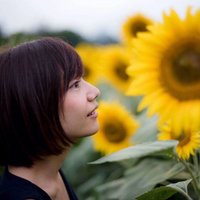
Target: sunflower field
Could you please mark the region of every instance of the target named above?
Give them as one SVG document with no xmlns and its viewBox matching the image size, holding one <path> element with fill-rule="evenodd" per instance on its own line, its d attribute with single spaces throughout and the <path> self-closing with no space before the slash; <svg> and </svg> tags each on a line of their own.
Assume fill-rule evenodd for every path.
<svg viewBox="0 0 200 200">
<path fill-rule="evenodd" d="M 84 65 L 85 80 L 99 88 L 101 93 L 97 100 L 99 104 L 98 113 L 98 119 L 100 126 L 99 132 L 90 138 L 85 138 L 72 148 L 63 166 L 63 170 L 74 187 L 80 199 L 93 200 L 136 200 L 190 199 L 200 199 L 200 189 L 199 164 L 200 156 L 199 152 L 200 144 L 200 44 L 200 9 L 193 14 L 188 6 L 184 19 L 180 18 L 175 10 L 171 9 L 170 14 L 163 13 L 163 22 L 159 23 L 152 20 L 140 13 L 128 17 L 121 28 L 121 41 L 116 44 L 103 45 L 84 43 L 79 43 L 75 48 L 80 55 Z"/>
<path fill-rule="evenodd" d="M 163 200 L 167 199 L 176 200 L 200 200 L 200 68 L 200 9 L 192 13 L 192 8 L 188 7 L 183 20 L 172 8 L 169 14 L 163 13 L 163 22 L 154 21 L 141 13 L 135 13 L 127 18 L 121 28 L 121 40 L 117 43 L 103 44 L 86 42 L 77 36 L 79 40 L 74 46 L 81 58 L 84 66 L 84 79 L 91 84 L 99 88 L 101 94 L 97 99 L 99 106 L 97 110 L 98 114 L 99 130 L 95 135 L 79 140 L 71 149 L 63 165 L 62 169 L 80 200 Z M 20 34 L 17 34 L 14 42 L 21 42 Z M 24 40 L 33 40 L 34 36 Z M 13 40 L 9 41 L 13 46 Z M 61 36 L 55 34 L 50 36 Z"/>
</svg>

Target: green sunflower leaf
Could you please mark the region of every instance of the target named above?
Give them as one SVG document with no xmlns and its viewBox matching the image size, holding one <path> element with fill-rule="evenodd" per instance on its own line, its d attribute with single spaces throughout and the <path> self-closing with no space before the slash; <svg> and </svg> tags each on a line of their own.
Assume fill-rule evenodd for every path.
<svg viewBox="0 0 200 200">
<path fill-rule="evenodd" d="M 129 159 L 139 158 L 141 157 L 153 155 L 175 155 L 175 153 L 174 149 L 178 143 L 178 141 L 172 140 L 167 140 L 165 141 L 158 141 L 148 142 L 129 147 L 103 157 L 93 162 L 88 163 L 91 164 L 99 164 L 107 162 L 114 162 Z"/>
<path fill-rule="evenodd" d="M 103 184 L 94 188 L 94 191 L 96 195 L 97 199 L 118 199 L 121 186 L 125 183 L 126 180 L 124 178 L 120 178 L 122 179 L 119 179 L 106 183 Z"/>
<path fill-rule="evenodd" d="M 119 195 L 119 199 L 134 199 L 139 196 L 153 189 L 156 185 L 165 181 L 172 177 L 183 170 L 184 166 L 183 167 L 182 163 L 178 163 L 168 160 L 159 159 L 151 158 L 146 158 L 141 160 L 138 164 L 127 170 L 126 170 L 124 174 L 125 182 L 118 190 Z"/>
<path fill-rule="evenodd" d="M 172 177 L 184 169 L 184 167 L 181 163 L 177 163 L 173 161 L 160 159 L 150 158 L 144 158 L 146 159 L 142 159 L 139 163 L 125 171 L 123 177 L 117 180 L 105 183 L 102 185 L 95 188 L 96 193 L 98 197 L 98 199 L 134 199 L 139 196 L 151 190 L 159 183 L 161 183 L 168 179 Z"/>
<path fill-rule="evenodd" d="M 166 186 L 162 187 L 156 188 L 138 197 L 136 197 L 136 200 L 144 200 L 149 199 L 160 200 L 164 200 L 170 197 L 176 193 L 178 192 L 185 196 L 187 199 L 192 200 L 187 193 L 187 187 L 189 183 L 190 183 L 192 179 L 190 179 L 188 180 L 179 182 L 174 184 L 170 184 Z"/>
</svg>

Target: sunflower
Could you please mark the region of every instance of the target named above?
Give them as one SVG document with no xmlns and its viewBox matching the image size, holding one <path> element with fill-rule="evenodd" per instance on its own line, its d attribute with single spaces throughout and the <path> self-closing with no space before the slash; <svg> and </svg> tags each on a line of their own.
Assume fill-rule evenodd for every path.
<svg viewBox="0 0 200 200">
<path fill-rule="evenodd" d="M 131 44 L 131 42 L 133 38 L 137 37 L 138 32 L 144 32 L 148 31 L 147 26 L 153 24 L 153 21 L 145 16 L 139 13 L 135 15 L 133 15 L 128 17 L 122 26 L 122 41 L 123 41 L 127 44 Z"/>
<path fill-rule="evenodd" d="M 106 155 L 127 147 L 131 145 L 130 140 L 135 131 L 138 127 L 139 123 L 135 121 L 134 116 L 120 104 L 117 102 L 105 102 L 101 101 L 99 104 L 98 115 L 99 113 L 98 119 L 100 127 L 98 133 L 93 136 L 94 146 L 95 149 Z"/>
<path fill-rule="evenodd" d="M 132 79 L 126 72 L 127 67 L 130 65 L 130 58 L 131 60 L 130 52 L 124 47 L 120 45 L 116 44 L 117 45 L 109 45 L 105 46 L 102 50 L 104 55 L 102 57 L 102 63 L 101 70 L 104 75 L 104 80 L 109 82 L 110 83 L 115 87 L 123 92 L 125 92 L 130 84 Z"/>
<path fill-rule="evenodd" d="M 182 132 L 177 138 L 177 134 L 176 133 L 175 135 L 170 122 L 163 124 L 160 129 L 161 133 L 158 134 L 158 140 L 178 140 L 179 142 L 179 143 L 176 148 L 176 151 L 179 156 L 185 160 L 189 159 L 189 158 L 191 154 L 194 155 L 194 150 L 195 150 L 199 149 L 200 145 L 200 139 L 199 130 L 196 130 L 190 126 L 188 129 L 189 130 L 182 131 Z"/>
<path fill-rule="evenodd" d="M 100 78 L 99 69 L 100 54 L 99 49 L 100 47 L 93 45 L 92 45 L 85 43 L 79 43 L 75 48 L 76 52 L 77 51 L 81 58 L 84 66 L 84 79 L 91 84 L 96 85 L 98 82 Z"/>
<path fill-rule="evenodd" d="M 153 25 L 148 27 L 149 32 L 139 34 L 137 39 L 134 42 L 136 57 L 128 68 L 127 73 L 135 78 L 127 91 L 127 95 L 144 95 L 144 96 L 138 107 L 138 112 L 148 106 L 148 116 L 158 113 L 160 117 L 158 122 L 161 124 L 171 118 L 174 133 L 179 137 L 183 131 L 188 131 L 188 124 L 193 123 L 194 127 L 200 128 L 200 25 L 199 21 L 200 17 L 200 9 L 193 16 L 191 13 L 191 9 L 189 6 L 185 20 L 181 20 L 174 10 L 172 8 L 169 17 L 165 13 L 163 14 L 164 22 Z"/>
</svg>

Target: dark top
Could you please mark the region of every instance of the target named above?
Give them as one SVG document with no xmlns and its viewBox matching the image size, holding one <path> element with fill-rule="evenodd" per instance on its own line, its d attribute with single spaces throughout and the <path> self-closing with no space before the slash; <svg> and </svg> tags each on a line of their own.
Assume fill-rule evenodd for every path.
<svg viewBox="0 0 200 200">
<path fill-rule="evenodd" d="M 39 187 L 36 185 L 27 180 L 14 175 L 9 172 L 7 168 L 5 168 L 0 184 L 0 200 L 23 200 L 27 199 L 42 200 L 51 200 L 51 199 L 47 193 Z M 78 200 L 72 188 L 69 183 L 65 177 L 65 176 L 61 170 L 59 170 L 60 173 L 69 195 L 70 199 L 71 200 Z"/>
</svg>

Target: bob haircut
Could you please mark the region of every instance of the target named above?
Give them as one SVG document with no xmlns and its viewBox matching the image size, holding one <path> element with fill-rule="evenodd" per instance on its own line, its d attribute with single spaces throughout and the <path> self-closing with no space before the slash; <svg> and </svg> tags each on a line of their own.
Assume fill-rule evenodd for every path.
<svg viewBox="0 0 200 200">
<path fill-rule="evenodd" d="M 43 160 L 44 156 L 61 154 L 65 147 L 73 142 L 68 138 L 61 125 L 59 118 L 59 113 L 63 111 L 63 95 L 67 92 L 70 82 L 75 78 L 81 77 L 83 73 L 83 67 L 81 59 L 74 49 L 70 45 L 58 38 L 46 37 L 29 42 L 23 43 L 15 47 L 0 54 L 0 137 L 0 165 L 24 166 L 31 167 L 35 161 Z"/>
</svg>

